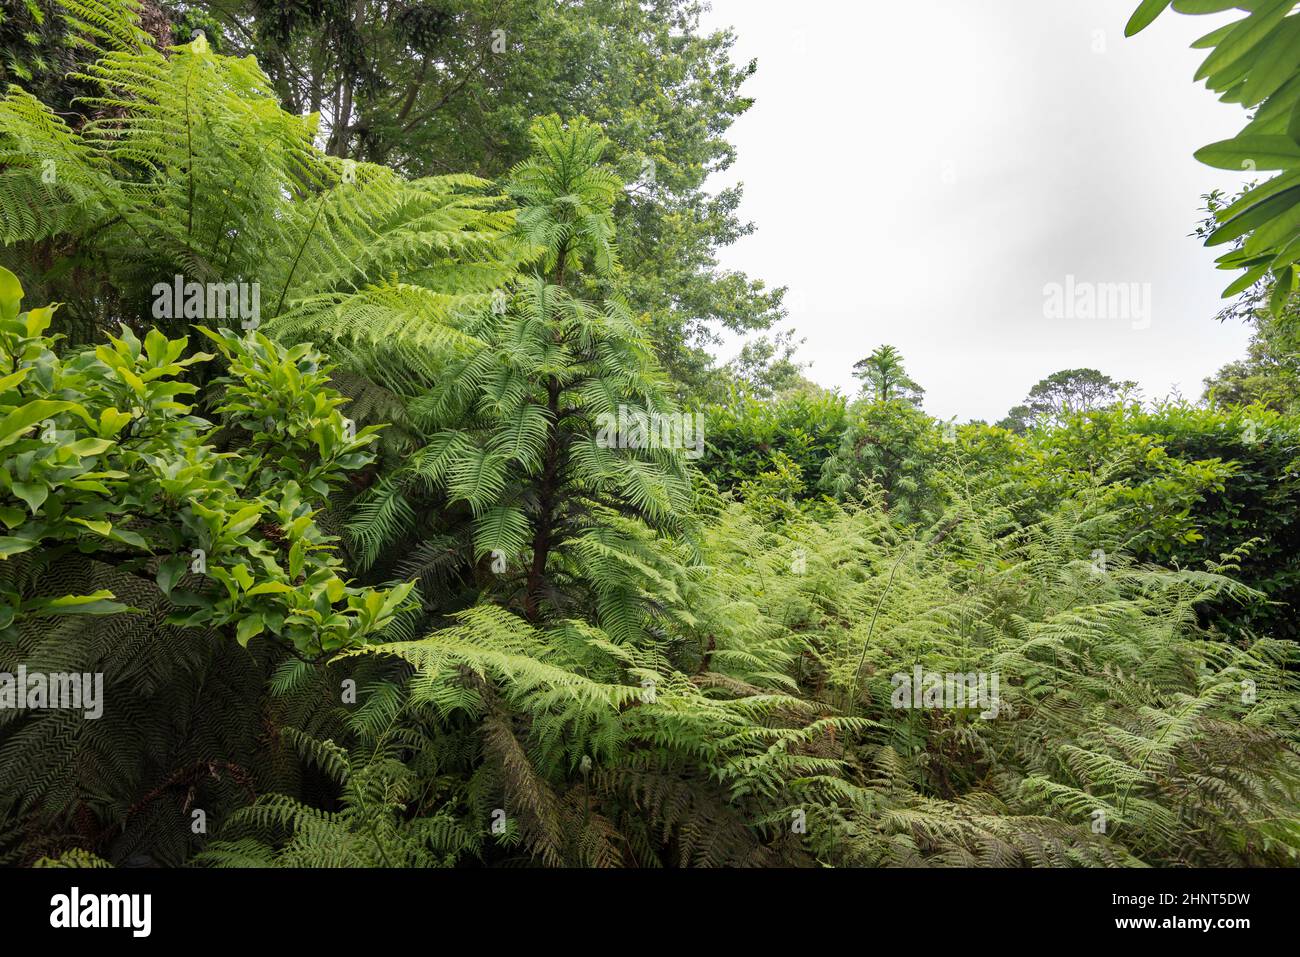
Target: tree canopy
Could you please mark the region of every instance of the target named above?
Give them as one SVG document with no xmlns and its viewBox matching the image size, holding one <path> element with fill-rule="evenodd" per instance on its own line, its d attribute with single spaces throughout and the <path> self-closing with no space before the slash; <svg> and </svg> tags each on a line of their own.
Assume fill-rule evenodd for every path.
<svg viewBox="0 0 1300 957">
<path fill-rule="evenodd" d="M 1117 382 L 1095 369 L 1083 368 L 1059 371 L 1036 383 L 1030 390 L 1023 403 L 1012 408 L 1005 419 L 998 423 L 1001 427 L 1020 432 L 1036 424 L 1061 424 L 1075 414 L 1100 408 L 1135 394 L 1138 385 L 1131 381 Z"/>
</svg>

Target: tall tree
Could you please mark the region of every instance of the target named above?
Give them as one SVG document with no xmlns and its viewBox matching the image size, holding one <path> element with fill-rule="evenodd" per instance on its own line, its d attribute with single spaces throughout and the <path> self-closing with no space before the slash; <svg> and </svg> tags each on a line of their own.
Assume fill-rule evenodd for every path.
<svg viewBox="0 0 1300 957">
<path fill-rule="evenodd" d="M 618 263 L 613 212 L 620 181 L 600 160 L 609 145 L 597 127 L 582 118 L 565 123 L 551 115 L 533 125 L 534 155 L 511 170 L 507 189 L 518 204 L 518 235 L 537 252 L 532 273 L 465 327 L 484 347 L 448 365 L 436 388 L 413 405 L 413 414 L 431 437 L 392 484 L 377 490 L 367 514 L 379 515 L 407 489 L 430 485 L 443 490 L 448 505 L 466 504 L 472 513 L 473 559 L 492 559 L 507 604 L 520 606 L 531 622 L 566 604 L 593 579 L 599 583 L 597 604 L 603 627 L 622 635 L 634 625 L 627 608 L 632 594 L 608 577 L 621 545 L 615 529 L 623 518 L 677 530 L 689 509 L 689 485 L 684 466 L 685 444 L 703 441 L 694 417 L 681 416 L 668 398 L 650 346 L 623 300 L 611 293 L 598 305 L 583 294 L 608 286 Z M 420 509 L 399 504 L 390 509 L 413 518 Z"/>
<path fill-rule="evenodd" d="M 884 505 L 895 519 L 908 524 L 924 519 L 935 500 L 927 479 L 939 439 L 934 420 L 919 408 L 925 390 L 907 374 L 900 351 L 886 343 L 853 366 L 862 385 L 861 396 L 849 407 L 837 450 L 823 463 L 820 487 L 844 499 L 858 496 L 866 485 L 880 489 Z"/>
<path fill-rule="evenodd" d="M 854 374 L 862 384 L 862 396 L 870 402 L 890 402 L 900 400 L 919 407 L 925 390 L 906 373 L 901 353 L 894 346 L 885 344 L 877 348 L 867 357 L 854 364 Z"/>
<path fill-rule="evenodd" d="M 1014 406 L 998 426 L 1022 433 L 1035 424 L 1057 424 L 1074 414 L 1102 407 L 1113 403 L 1137 388 L 1137 383 L 1130 381 L 1117 382 L 1095 369 L 1080 368 L 1059 371 L 1036 383 L 1030 390 L 1023 404 Z"/>
<path fill-rule="evenodd" d="M 799 361 L 794 357 L 802 340 L 794 341 L 794 330 L 784 330 L 771 337 L 764 335 L 745 343 L 739 354 L 722 368 L 723 379 L 728 378 L 738 391 L 751 396 L 768 399 L 794 392 L 817 394 L 825 391 L 802 375 L 808 364 Z M 728 398 L 724 395 L 718 399 Z"/>
</svg>

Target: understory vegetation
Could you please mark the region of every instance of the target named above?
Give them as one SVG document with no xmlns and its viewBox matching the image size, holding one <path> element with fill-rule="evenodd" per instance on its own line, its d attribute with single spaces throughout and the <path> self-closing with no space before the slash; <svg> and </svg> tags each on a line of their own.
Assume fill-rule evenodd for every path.
<svg viewBox="0 0 1300 957">
<path fill-rule="evenodd" d="M 1255 199 L 1210 197 L 1210 215 L 1256 335 L 1250 358 L 1222 370 L 1199 401 L 1144 402 L 1093 369 L 1047 378 L 1000 425 L 935 420 L 897 350 L 883 345 L 856 365 L 861 391 L 846 397 L 808 382 L 778 336 L 723 367 L 707 357 L 716 328 L 763 333 L 782 315 L 781 291 L 716 267 L 714 251 L 748 229 L 702 181 L 729 158 L 724 129 L 746 106 L 724 34 L 700 38 L 693 3 L 585 3 L 597 25 L 565 49 L 586 68 L 618 62 L 586 103 L 553 88 L 547 70 L 563 57 L 527 2 L 507 3 L 510 26 L 546 55 L 531 67 L 470 65 L 494 40 L 480 4 L 421 6 L 316 44 L 312 14 L 270 3 L 240 16 L 218 4 L 32 0 L 0 26 L 0 391 L 0 679 L 0 848 L 0 863 L 23 866 L 1294 866 L 1300 850 L 1300 425 L 1293 264 L 1297 202 L 1300 130 L 1285 123 L 1300 86 L 1253 53 L 1292 5 L 1261 4 L 1212 53 L 1284 172 Z M 83 709 L 38 704 L 17 675 L 99 677 L 103 692 Z M 466 70 L 467 84 L 429 91 L 416 61 Z M 1145 2 L 1131 26 L 1141 28 L 1169 4 Z M 488 116 L 477 86 L 502 96 Z"/>
</svg>

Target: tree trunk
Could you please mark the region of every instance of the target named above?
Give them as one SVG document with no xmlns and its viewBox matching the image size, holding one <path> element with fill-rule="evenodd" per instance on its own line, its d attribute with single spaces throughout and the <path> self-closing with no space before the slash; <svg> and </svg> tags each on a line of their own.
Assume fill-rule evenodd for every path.
<svg viewBox="0 0 1300 957">
<path fill-rule="evenodd" d="M 548 437 L 541 478 L 537 487 L 538 513 L 534 523 L 532 558 L 527 580 L 525 602 L 525 616 L 529 622 L 537 622 L 541 615 L 541 603 L 546 587 L 546 563 L 553 544 L 553 532 L 559 487 L 560 453 L 559 419 L 560 415 L 559 403 L 560 387 L 558 380 L 552 374 L 547 381 L 547 409 L 549 413 Z M 568 248 L 563 244 L 558 251 L 556 267 L 552 284 L 562 290 L 565 277 L 564 264 Z"/>
<path fill-rule="evenodd" d="M 551 417 L 550 432 L 544 457 L 542 476 L 538 485 L 538 514 L 534 524 L 532 547 L 532 560 L 528 576 L 525 603 L 525 618 L 534 623 L 540 619 L 541 603 L 546 587 L 546 564 L 553 542 L 552 537 L 559 480 L 559 464 L 560 452 L 558 426 L 560 387 L 553 375 L 548 381 L 548 411 Z"/>
<path fill-rule="evenodd" d="M 357 76 L 349 73 L 343 77 L 343 91 L 339 110 L 335 118 L 335 128 L 333 132 L 333 156 L 344 157 L 347 153 L 347 141 L 353 104 L 354 88 Z M 365 6 L 366 0 L 356 0 L 352 20 L 353 29 L 359 38 L 364 19 Z M 346 68 L 344 58 L 340 55 L 340 66 Z"/>
</svg>

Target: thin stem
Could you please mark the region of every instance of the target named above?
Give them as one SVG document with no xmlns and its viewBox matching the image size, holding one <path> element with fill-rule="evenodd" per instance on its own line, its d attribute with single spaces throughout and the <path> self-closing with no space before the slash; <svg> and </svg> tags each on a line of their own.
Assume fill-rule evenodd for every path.
<svg viewBox="0 0 1300 957">
<path fill-rule="evenodd" d="M 897 571 L 908 551 L 907 544 L 900 551 L 900 555 L 894 564 L 885 587 L 882 591 L 873 614 L 866 637 L 863 642 L 861 654 L 854 675 L 848 702 L 849 715 L 854 717 L 856 710 L 856 696 L 859 679 L 865 659 L 866 652 L 884 601 L 892 586 Z"/>
</svg>

